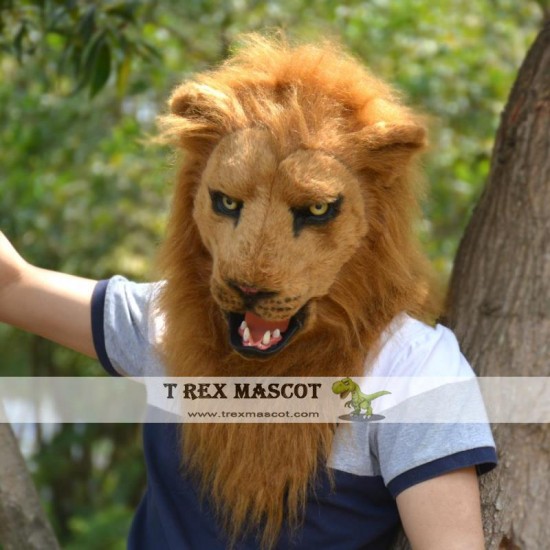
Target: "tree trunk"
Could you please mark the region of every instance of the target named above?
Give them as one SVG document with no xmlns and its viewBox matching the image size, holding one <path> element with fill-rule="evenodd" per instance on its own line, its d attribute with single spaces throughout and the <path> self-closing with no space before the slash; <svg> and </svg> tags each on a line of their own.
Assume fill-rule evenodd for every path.
<svg viewBox="0 0 550 550">
<path fill-rule="evenodd" d="M 548 19 L 523 63 L 505 109 L 495 143 L 489 180 L 460 245 L 450 284 L 446 324 L 455 331 L 462 349 L 479 376 L 550 376 L 550 21 Z M 493 426 L 500 464 L 496 470 L 482 477 L 483 519 L 487 550 L 538 550 L 549 547 L 550 535 L 548 508 L 550 501 L 550 425 L 500 424 Z M 402 533 L 394 550 L 410 547 Z"/>
<path fill-rule="evenodd" d="M 2 412 L 0 409 L 0 544 L 6 550 L 58 550 L 59 547 L 54 534 L 42 510 L 38 495 L 29 474 L 14 435 L 9 424 L 2 424 Z"/>
<path fill-rule="evenodd" d="M 524 61 L 512 91 L 497 135 L 488 185 L 475 211 L 458 252 L 449 293 L 449 325 L 456 333 L 463 350 L 480 376 L 550 376 L 550 20 L 547 21 Z M 501 466 L 482 480 L 487 549 L 547 549 L 550 538 L 548 507 L 550 500 L 550 427 L 546 425 L 499 424 L 494 430 Z"/>
</svg>

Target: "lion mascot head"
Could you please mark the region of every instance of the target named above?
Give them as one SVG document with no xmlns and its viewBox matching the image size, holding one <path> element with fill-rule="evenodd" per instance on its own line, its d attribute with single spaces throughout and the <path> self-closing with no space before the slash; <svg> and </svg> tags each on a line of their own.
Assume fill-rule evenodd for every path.
<svg viewBox="0 0 550 550">
<path fill-rule="evenodd" d="M 214 70 L 200 74 L 176 88 L 169 101 L 169 113 L 160 119 L 163 136 L 183 152 L 166 239 L 159 254 L 164 281 L 159 303 L 167 324 L 162 351 L 170 376 L 363 376 L 366 360 L 387 324 L 401 311 L 430 323 L 438 315 L 440 303 L 428 263 L 418 248 L 412 225 L 418 215 L 419 184 L 413 168 L 415 154 L 425 149 L 426 131 L 421 118 L 402 105 L 395 92 L 331 42 L 291 46 L 286 40 L 248 35 L 238 53 Z M 194 475 L 205 496 L 211 499 L 222 523 L 234 542 L 248 530 L 258 533 L 264 548 L 274 546 L 284 520 L 298 526 L 306 499 L 330 452 L 335 426 L 323 424 L 187 424 L 182 431 L 182 460 L 187 474 Z"/>
</svg>

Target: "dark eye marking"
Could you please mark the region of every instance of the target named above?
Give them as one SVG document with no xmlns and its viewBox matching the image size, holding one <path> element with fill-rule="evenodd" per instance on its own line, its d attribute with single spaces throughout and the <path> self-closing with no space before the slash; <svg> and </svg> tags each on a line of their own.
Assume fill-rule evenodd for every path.
<svg viewBox="0 0 550 550">
<path fill-rule="evenodd" d="M 209 190 L 212 203 L 212 209 L 218 214 L 223 215 L 238 220 L 241 210 L 243 206 L 243 202 L 233 198 L 219 191 Z"/>
<path fill-rule="evenodd" d="M 290 209 L 293 216 L 293 227 L 294 235 L 296 238 L 305 226 L 319 226 L 324 225 L 337 216 L 340 212 L 343 200 L 343 196 L 339 195 L 337 199 L 332 202 L 321 202 L 302 207 L 294 207 Z"/>
</svg>

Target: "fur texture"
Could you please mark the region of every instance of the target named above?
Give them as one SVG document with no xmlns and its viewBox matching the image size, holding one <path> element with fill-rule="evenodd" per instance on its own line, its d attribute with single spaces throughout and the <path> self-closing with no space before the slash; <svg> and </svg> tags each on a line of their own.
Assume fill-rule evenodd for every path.
<svg viewBox="0 0 550 550">
<path fill-rule="evenodd" d="M 401 310 L 429 323 L 439 314 L 441 301 L 428 263 L 418 248 L 412 225 L 419 213 L 418 201 L 421 190 L 412 169 L 414 155 L 424 149 L 426 132 L 422 119 L 403 106 L 395 92 L 332 43 L 291 46 L 285 40 L 249 35 L 239 52 L 214 71 L 200 74 L 175 89 L 171 97 L 169 114 L 161 117 L 162 136 L 185 152 L 174 197 L 167 237 L 161 251 L 162 276 L 167 280 L 159 304 L 167 320 L 163 351 L 170 376 L 360 376 L 382 330 Z M 275 545 L 284 518 L 293 526 L 299 523 L 307 495 L 330 452 L 335 427 L 321 424 L 188 424 L 182 431 L 182 458 L 185 470 L 196 478 L 205 495 L 212 499 L 222 523 L 234 542 L 249 529 L 260 534 L 264 548 Z M 286 319 L 308 303 L 307 323 L 287 347 L 268 359 L 246 359 L 230 348 L 224 311 L 244 311 L 243 297 L 227 281 L 271 290 L 275 293 L 257 302 L 255 312 L 267 320 Z M 326 224 L 294 232 L 291 209 L 330 201 L 342 197 L 340 214 Z M 210 193 L 213 189 L 243 202 L 239 223 L 214 211 Z"/>
</svg>

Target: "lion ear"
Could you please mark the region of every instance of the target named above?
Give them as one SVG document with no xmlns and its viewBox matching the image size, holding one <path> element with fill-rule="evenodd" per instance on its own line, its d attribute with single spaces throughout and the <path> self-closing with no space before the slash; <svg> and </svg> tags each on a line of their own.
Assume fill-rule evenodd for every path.
<svg viewBox="0 0 550 550">
<path fill-rule="evenodd" d="M 229 95 L 210 86 L 193 82 L 182 85 L 175 89 L 169 100 L 170 111 L 175 115 L 197 121 L 217 123 L 222 122 L 221 118 L 230 114 L 231 99 Z"/>
<path fill-rule="evenodd" d="M 170 113 L 159 118 L 163 141 L 174 142 L 187 149 L 193 149 L 199 146 L 216 143 L 225 135 L 238 127 L 244 116 L 242 107 L 231 92 L 226 92 L 205 84 L 190 82 L 176 88 L 169 99 L 169 105 Z"/>
<path fill-rule="evenodd" d="M 356 134 L 358 148 L 360 152 L 360 163 L 363 167 L 372 169 L 381 172 L 395 172 L 407 167 L 413 155 L 425 149 L 427 145 L 427 132 L 424 126 L 415 122 L 391 123 L 381 121 L 365 127 Z"/>
<path fill-rule="evenodd" d="M 363 132 L 364 144 L 367 149 L 375 151 L 383 149 L 387 147 L 400 147 L 414 152 L 425 147 L 426 143 L 426 130 L 423 126 L 413 123 L 388 123 L 380 121 L 364 129 Z"/>
</svg>

